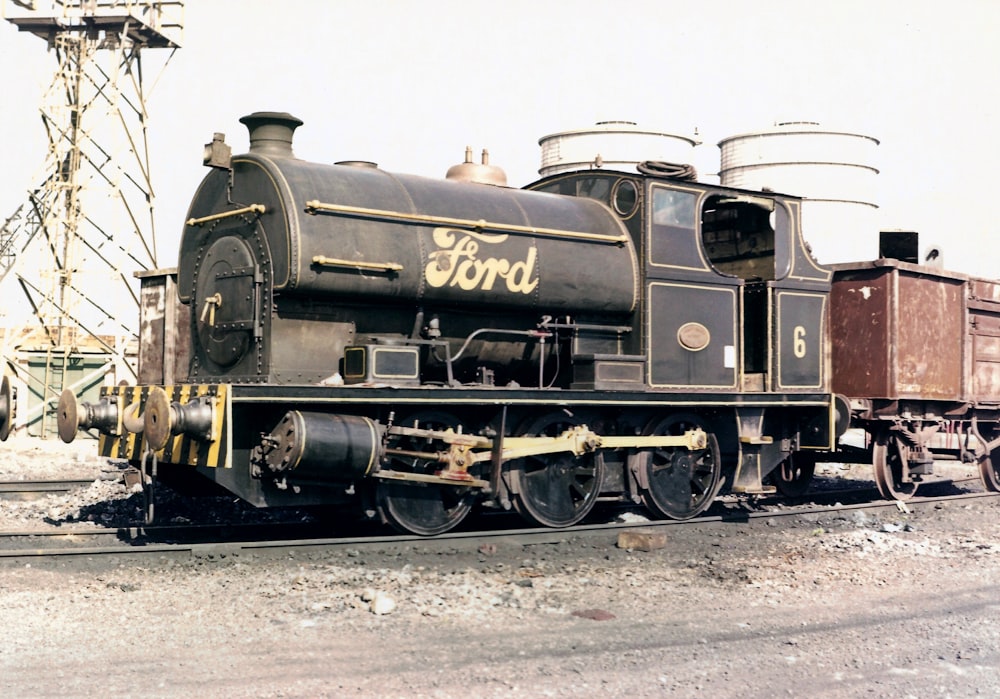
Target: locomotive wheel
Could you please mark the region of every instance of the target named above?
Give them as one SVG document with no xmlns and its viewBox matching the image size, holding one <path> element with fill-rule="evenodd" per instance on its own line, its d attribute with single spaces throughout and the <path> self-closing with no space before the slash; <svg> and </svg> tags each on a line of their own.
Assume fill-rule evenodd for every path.
<svg viewBox="0 0 1000 699">
<path fill-rule="evenodd" d="M 603 461 L 592 452 L 578 456 L 569 451 L 525 457 L 511 461 L 509 466 L 513 489 L 517 494 L 513 501 L 516 510 L 529 521 L 543 526 L 556 528 L 567 527 L 579 522 L 591 511 L 599 496 L 604 473 Z M 557 436 L 582 422 L 561 413 L 553 413 L 534 420 L 520 433 L 526 436 Z"/>
<path fill-rule="evenodd" d="M 815 471 L 816 460 L 815 455 L 807 452 L 795 452 L 786 458 L 771 475 L 771 480 L 780 494 L 786 497 L 798 497 L 803 495 L 808 489 Z"/>
<path fill-rule="evenodd" d="M 385 479 L 376 483 L 376 499 L 379 511 L 384 520 L 399 531 L 424 536 L 434 536 L 449 531 L 460 523 L 470 511 L 479 492 L 469 486 L 450 486 Z M 461 424 L 457 417 L 444 413 L 433 412 L 416 414 L 400 424 L 438 431 L 453 429 L 458 432 Z M 408 473 L 434 474 L 443 467 L 442 463 L 412 457 L 390 456 L 385 467 L 390 470 Z M 413 437 L 402 437 L 389 443 L 390 448 L 423 452 L 445 451 L 449 447 L 443 441 Z"/>
<path fill-rule="evenodd" d="M 873 447 L 873 468 L 875 484 L 883 498 L 897 500 L 907 500 L 912 497 L 917 488 L 916 482 L 903 482 L 903 472 L 904 466 L 897 439 L 886 431 L 882 431 L 876 437 Z"/>
<path fill-rule="evenodd" d="M 716 436 L 709 431 L 705 449 L 695 451 L 680 447 L 664 447 L 653 449 L 642 467 L 641 481 L 647 484 L 640 495 L 645 506 L 658 517 L 679 520 L 689 519 L 704 511 L 712 502 L 718 489 L 721 476 L 721 457 Z M 650 435 L 682 435 L 689 430 L 705 427 L 699 419 L 690 415 L 674 415 L 658 422 L 645 432 Z"/>
<path fill-rule="evenodd" d="M 992 451 L 990 455 L 983 458 L 978 463 L 981 479 L 986 490 L 993 492 L 1000 492 L 1000 465 L 1000 449 Z"/>
<path fill-rule="evenodd" d="M 6 441 L 12 429 L 15 410 L 13 392 L 8 377 L 4 375 L 0 384 L 0 441 Z"/>
</svg>

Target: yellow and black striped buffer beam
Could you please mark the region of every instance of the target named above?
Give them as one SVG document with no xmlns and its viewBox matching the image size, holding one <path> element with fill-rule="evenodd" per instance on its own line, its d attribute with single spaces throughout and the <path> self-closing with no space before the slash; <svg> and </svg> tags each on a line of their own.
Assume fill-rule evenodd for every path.
<svg viewBox="0 0 1000 699">
<path fill-rule="evenodd" d="M 186 434 L 172 435 L 164 448 L 155 453 L 159 463 L 166 463 L 215 468 L 231 468 L 231 399 L 228 385 L 204 384 L 185 384 L 162 387 L 171 402 L 183 405 L 195 399 L 207 397 L 212 407 L 213 417 L 212 434 L 210 439 L 198 439 Z M 130 422 L 141 423 L 148 397 L 152 386 L 114 386 L 102 388 L 102 396 L 113 396 L 118 402 L 120 415 L 119 428 L 116 434 L 101 432 L 99 444 L 100 454 L 107 458 L 139 462 L 148 448 L 148 443 L 141 431 L 131 431 L 125 427 Z"/>
</svg>

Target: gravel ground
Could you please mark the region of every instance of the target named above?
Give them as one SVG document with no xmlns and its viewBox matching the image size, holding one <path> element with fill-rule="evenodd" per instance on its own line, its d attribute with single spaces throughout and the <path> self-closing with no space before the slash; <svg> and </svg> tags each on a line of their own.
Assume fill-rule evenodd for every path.
<svg viewBox="0 0 1000 699">
<path fill-rule="evenodd" d="M 84 560 L 0 566 L 0 692 L 5 696 L 314 697 L 703 697 L 827 696 L 928 697 L 996 696 L 1000 691 L 1000 595 L 1000 546 L 994 533 L 1000 506 L 993 498 L 915 508 L 786 517 L 773 520 L 669 528 L 666 547 L 648 553 L 617 548 L 613 535 L 560 534 L 550 543 L 526 546 L 502 537 L 480 545 L 430 542 L 405 551 L 391 545 L 276 557 L 208 555 L 190 560 L 107 564 Z M 114 525 L 138 515 L 139 499 L 115 479 L 122 467 L 93 458 L 94 443 L 65 445 L 27 440 L 5 444 L 0 478 L 95 478 L 94 485 L 73 493 L 24 503 L 0 501 L 0 529 Z M 175 501 L 167 509 L 171 517 L 251 516 L 226 498 L 202 502 Z"/>
</svg>

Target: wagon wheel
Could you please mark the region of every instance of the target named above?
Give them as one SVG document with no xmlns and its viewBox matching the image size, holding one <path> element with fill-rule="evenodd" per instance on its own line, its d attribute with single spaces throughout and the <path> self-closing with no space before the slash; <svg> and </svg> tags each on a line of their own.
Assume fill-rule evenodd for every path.
<svg viewBox="0 0 1000 699">
<path fill-rule="evenodd" d="M 807 452 L 795 452 L 787 457 L 771 474 L 771 480 L 780 494 L 786 497 L 798 497 L 803 495 L 808 489 L 815 471 L 816 459 L 814 454 Z"/>
<path fill-rule="evenodd" d="M 16 408 L 14 398 L 14 394 L 8 378 L 5 374 L 0 383 L 0 441 L 6 441 L 12 429 L 14 416 Z"/>
<path fill-rule="evenodd" d="M 993 492 L 1000 492 L 1000 449 L 995 449 L 987 456 L 985 456 L 979 460 L 978 465 L 981 479 L 986 490 Z"/>
<path fill-rule="evenodd" d="M 518 512 L 527 519 L 542 526 L 557 528 L 571 526 L 585 517 L 593 507 L 599 497 L 604 471 L 603 461 L 592 452 L 577 456 L 570 452 L 557 452 L 526 457 L 510 461 L 508 466 L 514 492 L 517 494 L 513 501 Z M 526 436 L 558 436 L 567 430 L 583 423 L 562 413 L 553 413 L 534 420 L 520 433 Z"/>
<path fill-rule="evenodd" d="M 398 530 L 423 536 L 439 535 L 457 526 L 470 511 L 479 493 L 477 489 L 467 486 L 451 486 L 402 480 L 382 479 L 376 485 L 376 500 L 379 511 L 384 520 Z M 385 469 L 405 473 L 434 474 L 444 466 L 440 462 L 409 456 L 389 455 L 384 465 Z M 453 430 L 460 431 L 461 423 L 457 418 L 446 413 L 430 412 L 415 414 L 401 424 L 437 431 Z M 390 441 L 389 448 L 418 452 L 432 453 L 447 450 L 448 446 L 442 440 L 404 436 Z"/>
<path fill-rule="evenodd" d="M 692 518 L 706 509 L 711 503 L 719 487 L 721 475 L 721 459 L 717 439 L 713 433 L 708 432 L 706 449 L 690 450 L 683 447 L 661 447 L 650 450 L 649 458 L 641 465 L 640 481 L 646 484 L 640 494 L 644 505 L 657 516 L 679 520 Z M 698 428 L 705 429 L 703 422 L 694 415 L 673 415 L 653 424 L 645 433 L 652 435 L 681 435 L 690 430 Z"/>
<path fill-rule="evenodd" d="M 903 479 L 905 466 L 899 444 L 898 439 L 886 430 L 881 430 L 875 439 L 872 458 L 874 477 L 879 492 L 884 499 L 906 500 L 912 497 L 918 486 L 915 482 Z"/>
</svg>

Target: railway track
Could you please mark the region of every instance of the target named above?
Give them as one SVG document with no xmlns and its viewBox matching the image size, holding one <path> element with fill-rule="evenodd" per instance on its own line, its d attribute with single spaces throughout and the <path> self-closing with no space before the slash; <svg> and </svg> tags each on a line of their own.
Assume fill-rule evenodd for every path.
<svg viewBox="0 0 1000 699">
<path fill-rule="evenodd" d="M 755 509 L 744 501 L 735 504 L 722 502 L 706 514 L 689 520 L 611 521 L 584 523 L 569 529 L 535 528 L 516 528 L 509 523 L 523 521 L 515 518 L 506 518 L 508 525 L 498 521 L 504 516 L 492 515 L 489 530 L 454 531 L 432 538 L 381 532 L 344 537 L 323 536 L 320 524 L 178 525 L 104 529 L 84 528 L 7 532 L 0 532 L 0 565 L 84 557 L 93 559 L 113 557 L 130 559 L 203 557 L 242 555 L 288 555 L 298 551 L 320 551 L 418 545 L 423 548 L 476 546 L 501 540 L 526 545 L 560 542 L 570 537 L 582 538 L 615 535 L 622 531 L 639 528 L 680 532 L 687 528 L 737 522 L 752 523 L 791 517 L 825 517 L 851 511 L 906 511 L 975 499 L 1000 497 L 993 492 L 961 492 L 944 495 L 918 496 L 905 503 L 883 500 L 844 503 L 844 494 L 855 494 L 859 489 L 814 494 L 809 503 L 797 505 L 784 502 L 779 506 L 758 502 Z"/>
<path fill-rule="evenodd" d="M 89 486 L 96 479 L 65 480 L 6 481 L 0 481 L 0 500 L 31 500 L 55 494 L 65 493 L 77 488 Z"/>
</svg>

